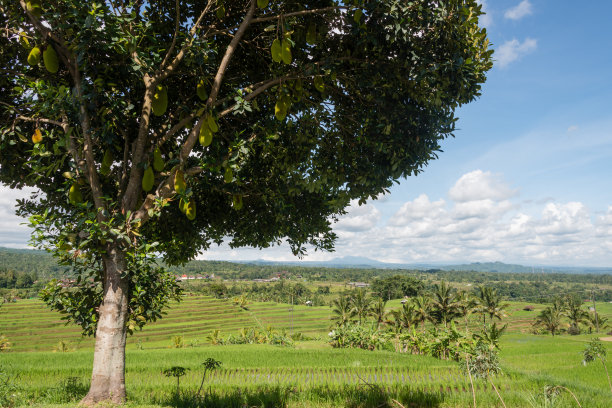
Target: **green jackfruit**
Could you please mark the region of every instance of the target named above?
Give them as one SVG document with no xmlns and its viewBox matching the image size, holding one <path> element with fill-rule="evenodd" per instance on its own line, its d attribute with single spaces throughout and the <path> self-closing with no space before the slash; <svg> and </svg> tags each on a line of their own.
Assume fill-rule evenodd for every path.
<svg viewBox="0 0 612 408">
<path fill-rule="evenodd" d="M 277 101 L 275 105 L 275 115 L 276 119 L 280 121 L 284 120 L 287 114 L 288 107 L 286 102 L 286 98 L 282 95 L 277 99 Z"/>
<path fill-rule="evenodd" d="M 34 17 L 39 18 L 41 17 L 42 13 L 42 9 L 40 0 L 28 0 L 30 1 L 26 1 L 26 8 Z"/>
<path fill-rule="evenodd" d="M 149 192 L 153 187 L 154 183 L 154 174 L 152 166 L 148 166 L 144 172 L 144 174 L 142 180 L 142 188 L 145 192 Z"/>
<path fill-rule="evenodd" d="M 186 211 L 187 206 L 187 202 L 185 202 L 185 200 L 181 198 L 179 201 L 179 210 L 183 213 L 187 212 Z"/>
<path fill-rule="evenodd" d="M 34 47 L 30 52 L 27 58 L 27 61 L 30 66 L 35 66 L 39 64 L 41 56 L 41 52 L 39 47 Z"/>
<path fill-rule="evenodd" d="M 314 24 L 310 24 L 307 30 L 306 37 L 306 42 L 311 45 L 312 45 L 316 44 L 317 38 L 316 27 Z"/>
<path fill-rule="evenodd" d="M 182 170 L 177 170 L 174 177 L 174 189 L 176 193 L 181 194 L 185 192 L 186 186 L 184 175 Z"/>
<path fill-rule="evenodd" d="M 220 5 L 217 9 L 216 11 L 216 15 L 219 20 L 223 20 L 225 16 L 226 12 L 224 5 Z"/>
<path fill-rule="evenodd" d="M 160 172 L 164 169 L 165 165 L 165 163 L 162 157 L 161 152 L 159 148 L 154 149 L 153 162 L 153 167 L 156 172 Z"/>
<path fill-rule="evenodd" d="M 22 45 L 27 48 L 30 44 L 29 45 L 29 41 L 25 32 L 21 31 L 19 34 L 19 39 Z"/>
<path fill-rule="evenodd" d="M 289 40 L 285 39 L 283 39 L 281 45 L 281 58 L 284 64 L 291 64 L 292 60 L 291 47 Z"/>
<path fill-rule="evenodd" d="M 238 211 L 242 209 L 243 207 L 243 202 L 242 195 L 234 195 L 233 194 L 232 199 L 233 208 Z"/>
<path fill-rule="evenodd" d="M 208 126 L 211 131 L 211 132 L 216 133 L 218 130 L 218 126 L 212 114 L 209 114 L 207 117 L 207 122 Z"/>
<path fill-rule="evenodd" d="M 43 59 L 45 68 L 51 73 L 57 73 L 59 66 L 59 62 L 57 54 L 53 47 L 49 44 L 43 53 Z"/>
<path fill-rule="evenodd" d="M 201 80 L 197 85 L 197 89 L 196 91 L 197 95 L 202 101 L 206 101 L 208 98 L 207 88 L 206 84 L 204 80 Z"/>
<path fill-rule="evenodd" d="M 315 76 L 313 81 L 314 83 L 315 88 L 320 92 L 323 92 L 325 87 L 324 84 L 322 76 L 318 75 L 319 76 Z"/>
<path fill-rule="evenodd" d="M 229 167 L 225 169 L 224 176 L 224 182 L 227 183 L 231 183 L 233 180 L 233 172 L 231 168 Z"/>
<path fill-rule="evenodd" d="M 263 9 L 267 7 L 269 3 L 269 0 L 257 0 L 257 6 L 261 9 Z"/>
<path fill-rule="evenodd" d="M 203 121 L 199 134 L 199 141 L 201 145 L 205 147 L 210 145 L 212 141 L 213 137 L 213 134 L 208 125 L 207 121 Z"/>
<path fill-rule="evenodd" d="M 190 220 L 194 220 L 196 216 L 196 203 L 194 199 L 190 199 L 185 208 L 185 213 L 188 219 Z"/>
<path fill-rule="evenodd" d="M 73 183 L 70 188 L 69 193 L 69 202 L 74 205 L 81 203 L 83 201 L 82 194 L 79 187 L 77 183 Z"/>
<path fill-rule="evenodd" d="M 153 96 L 152 107 L 153 114 L 157 116 L 162 116 L 166 111 L 168 103 L 167 90 L 165 86 L 161 85 L 157 85 L 156 91 Z"/>
<path fill-rule="evenodd" d="M 277 39 L 275 39 L 272 44 L 271 48 L 271 52 L 272 58 L 274 62 L 281 62 L 282 58 L 282 53 L 281 42 Z"/>
<path fill-rule="evenodd" d="M 356 23 L 359 24 L 363 15 L 363 11 L 360 9 L 356 9 L 354 13 L 353 18 Z"/>
<path fill-rule="evenodd" d="M 107 149 L 104 154 L 103 159 L 101 163 L 100 174 L 107 176 L 110 172 L 110 168 L 112 164 L 113 161 L 112 154 L 110 150 L 111 149 Z"/>
</svg>

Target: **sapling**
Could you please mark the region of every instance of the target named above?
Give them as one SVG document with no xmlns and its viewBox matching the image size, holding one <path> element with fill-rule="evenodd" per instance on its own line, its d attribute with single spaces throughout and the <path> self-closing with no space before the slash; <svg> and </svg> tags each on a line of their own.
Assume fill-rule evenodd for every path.
<svg viewBox="0 0 612 408">
<path fill-rule="evenodd" d="M 199 395 L 203 387 L 203 386 L 207 372 L 211 372 L 218 368 L 222 365 L 222 362 L 216 360 L 212 358 L 208 358 L 201 364 L 204 366 L 204 370 L 202 379 L 201 384 L 196 395 Z"/>
<path fill-rule="evenodd" d="M 585 365 L 597 359 L 601 361 L 606 373 L 610 388 L 612 393 L 612 382 L 605 362 L 607 353 L 605 348 L 602 343 L 600 339 L 592 339 L 591 343 L 588 343 L 583 353 L 584 357 L 583 364 Z"/>
<path fill-rule="evenodd" d="M 185 375 L 188 370 L 189 369 L 179 366 L 174 366 L 170 368 L 163 371 L 163 374 L 168 377 L 173 376 L 177 378 L 177 396 L 181 395 L 180 394 L 180 377 Z"/>
</svg>

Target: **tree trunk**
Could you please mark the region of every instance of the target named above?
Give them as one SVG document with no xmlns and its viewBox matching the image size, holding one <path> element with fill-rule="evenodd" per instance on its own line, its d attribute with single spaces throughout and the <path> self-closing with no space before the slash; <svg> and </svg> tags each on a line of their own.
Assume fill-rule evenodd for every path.
<svg viewBox="0 0 612 408">
<path fill-rule="evenodd" d="M 125 254 L 116 248 L 110 248 L 103 257 L 104 273 L 104 294 L 102 302 L 99 308 L 99 318 L 97 326 L 96 335 L 93 368 L 90 389 L 88 393 L 80 403 L 91 406 L 103 401 L 109 401 L 113 403 L 124 403 L 126 398 L 125 385 L 125 364 L 126 324 L 128 313 L 128 283 L 126 279 L 122 279 L 121 275 L 126 269 Z"/>
</svg>

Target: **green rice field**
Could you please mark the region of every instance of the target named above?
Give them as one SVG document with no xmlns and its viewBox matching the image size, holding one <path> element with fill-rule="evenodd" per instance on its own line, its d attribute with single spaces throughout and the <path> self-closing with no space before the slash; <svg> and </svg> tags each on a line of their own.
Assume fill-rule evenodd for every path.
<svg viewBox="0 0 612 408">
<path fill-rule="evenodd" d="M 126 377 L 129 406 L 147 407 L 160 406 L 297 407 L 390 407 L 465 407 L 473 405 L 470 382 L 457 363 L 425 356 L 353 349 L 332 349 L 325 341 L 330 324 L 330 308 L 267 303 L 250 303 L 244 311 L 230 301 L 190 295 L 181 302 L 172 306 L 166 316 L 130 338 L 127 352 Z M 16 303 L 6 304 L 0 310 L 0 332 L 13 343 L 12 350 L 0 354 L 0 365 L 17 386 L 14 399 L 18 406 L 51 407 L 73 407 L 87 391 L 93 355 L 93 340 L 81 338 L 77 328 L 64 325 L 57 313 L 50 311 L 38 300 L 23 300 Z M 573 391 L 583 407 L 611 407 L 612 396 L 602 364 L 582 365 L 582 351 L 590 335 L 568 336 L 533 335 L 526 332 L 540 305 L 532 312 L 522 311 L 524 304 L 512 302 L 507 320 L 510 330 L 501 340 L 501 358 L 504 374 L 495 378 L 494 382 L 507 407 L 573 407 L 578 405 L 568 393 L 561 393 L 552 402 L 545 399 L 543 392 L 546 385 L 561 385 Z M 305 335 L 312 340 L 296 342 L 295 347 L 281 347 L 266 345 L 232 345 L 214 346 L 206 343 L 206 337 L 215 328 L 225 336 L 246 327 L 263 328 L 267 326 Z M 205 379 L 205 400 L 198 406 L 189 398 L 199 386 L 202 376 L 201 363 L 210 356 L 224 364 Z M 499 397 L 489 382 L 475 380 L 477 407 L 502 407 Z M 180 382 L 181 395 L 176 397 L 176 379 L 163 376 L 162 371 L 172 366 L 183 366 L 189 370 Z M 53 352 L 60 339 L 69 344 L 69 352 Z M 173 348 L 173 336 L 184 336 L 185 348 Z M 599 312 L 612 317 L 612 304 L 601 304 Z M 612 355 L 612 343 L 606 343 L 608 353 Z M 476 327 L 480 322 L 474 321 L 469 325 Z"/>
</svg>

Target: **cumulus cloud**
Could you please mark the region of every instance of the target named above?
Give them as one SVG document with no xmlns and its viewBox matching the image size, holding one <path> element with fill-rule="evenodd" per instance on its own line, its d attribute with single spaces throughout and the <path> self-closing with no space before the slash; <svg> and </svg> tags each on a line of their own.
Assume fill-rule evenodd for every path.
<svg viewBox="0 0 612 408">
<path fill-rule="evenodd" d="M 479 23 L 483 26 L 487 28 L 491 27 L 493 23 L 493 20 L 492 15 L 488 6 L 487 0 L 477 0 L 477 3 L 481 5 L 482 6 L 482 10 L 485 14 L 481 15 L 479 18 Z"/>
<path fill-rule="evenodd" d="M 507 41 L 497 48 L 495 55 L 498 65 L 502 68 L 506 67 L 511 63 L 536 50 L 537 48 L 537 40 L 531 38 L 527 38 L 522 42 L 516 39 L 514 39 Z"/>
<path fill-rule="evenodd" d="M 32 193 L 32 189 L 14 190 L 0 185 L 0 246 L 22 248 L 27 247 L 30 236 L 30 229 L 23 224 L 28 221 L 15 215 L 15 207 L 17 199 L 27 198 Z"/>
<path fill-rule="evenodd" d="M 532 14 L 533 10 L 532 5 L 528 0 L 523 0 L 516 6 L 509 9 L 505 12 L 504 17 L 510 19 L 515 20 L 519 20 L 528 15 Z"/>
<path fill-rule="evenodd" d="M 334 226 L 334 230 L 340 231 L 357 232 L 367 231 L 375 227 L 381 217 L 380 211 L 373 204 L 366 204 L 359 206 L 357 200 L 354 200 L 348 209 L 347 208 L 348 213 L 340 218 L 338 222 Z"/>
<path fill-rule="evenodd" d="M 517 194 L 517 191 L 512 189 L 503 181 L 499 175 L 495 175 L 490 172 L 484 172 L 481 170 L 476 170 L 471 172 L 467 173 L 460 177 L 453 187 L 449 191 L 449 196 L 453 201 L 461 203 L 472 201 L 489 200 L 498 201 L 505 200 Z"/>
</svg>

